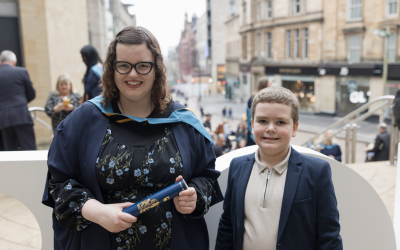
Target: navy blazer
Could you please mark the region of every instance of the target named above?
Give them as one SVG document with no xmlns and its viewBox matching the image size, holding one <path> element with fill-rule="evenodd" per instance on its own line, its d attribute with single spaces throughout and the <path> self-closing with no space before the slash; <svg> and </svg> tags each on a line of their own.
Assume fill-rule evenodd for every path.
<svg viewBox="0 0 400 250">
<path fill-rule="evenodd" d="M 331 176 L 331 170 L 328 162 L 311 156 L 302 155 L 292 148 L 288 165 L 277 238 L 277 244 L 276 249 L 305 250 L 323 249 L 336 250 L 343 249 L 341 237 L 339 233 L 340 229 L 337 203 Z M 230 249 L 241 250 L 243 245 L 244 225 L 244 203 L 247 184 L 256 158 L 254 154 L 238 157 L 232 160 L 229 170 L 228 183 L 223 207 L 224 211 L 220 220 L 215 250 Z"/>
<path fill-rule="evenodd" d="M 51 175 L 60 180 L 74 179 L 90 190 L 97 200 L 104 203 L 95 172 L 96 159 L 109 122 L 107 117 L 105 117 L 95 105 L 90 102 L 86 102 L 75 110 L 63 121 L 58 125 L 48 156 L 48 166 L 49 170 L 44 193 L 42 203 L 54 208 L 54 202 L 48 191 L 48 181 Z M 188 181 L 192 178 L 200 176 L 205 177 L 213 184 L 215 193 L 211 206 L 223 200 L 217 179 L 221 173 L 215 169 L 215 156 L 210 141 L 203 136 L 191 126 L 182 122 L 171 124 L 181 156 L 183 163 L 183 178 Z M 55 250 L 68 249 L 83 249 L 110 250 L 110 239 L 109 232 L 99 225 L 93 223 L 81 231 L 71 231 L 59 226 L 53 211 L 54 246 Z M 209 248 L 208 233 L 206 224 L 203 217 L 191 220 L 187 220 L 173 207 L 172 234 L 170 248 L 172 250 L 192 249 L 197 250 L 204 250 Z M 173 110 L 185 107 L 181 104 L 174 102 Z"/>
<path fill-rule="evenodd" d="M 8 64 L 1 64 L 0 69 L 0 129 L 18 125 L 33 125 L 33 121 L 27 106 L 27 104 L 35 98 L 35 91 L 26 69 L 21 67 L 14 67 Z"/>
</svg>

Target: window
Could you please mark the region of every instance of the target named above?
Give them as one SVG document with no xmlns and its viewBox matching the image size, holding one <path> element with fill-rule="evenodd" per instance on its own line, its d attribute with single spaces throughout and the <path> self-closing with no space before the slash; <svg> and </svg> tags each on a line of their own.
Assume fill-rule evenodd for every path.
<svg viewBox="0 0 400 250">
<path fill-rule="evenodd" d="M 294 32 L 294 58 L 299 58 L 300 56 L 300 50 L 299 52 L 300 46 L 300 36 L 299 38 L 300 34 L 299 29 L 295 29 Z"/>
<path fill-rule="evenodd" d="M 348 0 L 348 20 L 356 21 L 362 19 L 362 0 Z"/>
<path fill-rule="evenodd" d="M 267 59 L 271 59 L 272 57 L 272 36 L 271 32 L 269 32 L 265 34 L 265 39 L 266 45 L 265 43 L 266 57 Z"/>
<path fill-rule="evenodd" d="M 245 4 L 243 7 L 243 24 L 247 24 L 247 18 L 246 20 L 247 12 Z"/>
<path fill-rule="evenodd" d="M 360 61 L 361 42 L 361 37 L 358 35 L 354 36 L 349 36 L 348 39 L 348 60 L 351 61 Z"/>
<path fill-rule="evenodd" d="M 308 58 L 308 28 L 304 28 L 303 30 L 303 34 L 302 49 L 302 57 L 304 58 Z"/>
<path fill-rule="evenodd" d="M 396 61 L 396 40 L 397 34 L 395 33 L 391 33 L 389 37 L 388 50 L 388 61 L 394 62 L 395 61 Z"/>
<path fill-rule="evenodd" d="M 247 37 L 245 36 L 243 36 L 242 41 L 242 55 L 243 59 L 247 59 Z"/>
<path fill-rule="evenodd" d="M 267 20 L 272 18 L 272 8 L 271 1 L 266 1 L 265 10 L 265 19 L 267 19 Z"/>
<path fill-rule="evenodd" d="M 390 16 L 397 15 L 398 9 L 398 0 L 387 0 L 387 15 Z"/>
<path fill-rule="evenodd" d="M 256 6 L 257 8 L 257 21 L 261 21 L 261 2 L 258 2 Z"/>
<path fill-rule="evenodd" d="M 305 1 L 307 0 L 289 0 L 289 14 L 292 15 L 297 15 L 305 12 Z"/>
<path fill-rule="evenodd" d="M 261 34 L 259 34 L 261 33 L 257 34 L 257 55 L 259 59 L 261 56 Z"/>
<path fill-rule="evenodd" d="M 292 31 L 288 30 L 286 32 L 286 58 L 291 58 L 291 32 Z"/>
</svg>

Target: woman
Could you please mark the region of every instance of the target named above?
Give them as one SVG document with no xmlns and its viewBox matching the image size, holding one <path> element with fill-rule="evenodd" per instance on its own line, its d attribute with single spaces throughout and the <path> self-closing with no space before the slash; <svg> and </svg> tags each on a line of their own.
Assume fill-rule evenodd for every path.
<svg viewBox="0 0 400 250">
<path fill-rule="evenodd" d="M 43 203 L 54 208 L 53 219 L 53 226 L 55 234 L 55 249 L 192 249 L 208 249 L 208 234 L 203 216 L 213 204 L 220 202 L 223 198 L 217 182 L 220 173 L 215 170 L 215 159 L 211 139 L 200 122 L 193 113 L 177 102 L 173 102 L 166 81 L 166 72 L 160 47 L 155 37 L 145 28 L 130 26 L 119 32 L 108 48 L 102 84 L 103 94 L 85 103 L 62 122 L 58 128 L 49 152 L 48 166 L 49 171 Z M 186 180 L 190 188 L 181 192 L 179 196 L 137 217 L 122 212 L 123 209 L 183 178 Z"/>
<path fill-rule="evenodd" d="M 341 162 L 341 155 L 342 155 L 341 151 L 340 146 L 335 143 L 332 142 L 332 137 L 331 137 L 322 144 L 322 148 L 320 152 L 325 155 L 340 162 Z M 329 130 L 325 133 L 324 138 L 326 138 L 332 136 L 332 132 L 333 131 Z"/>
<path fill-rule="evenodd" d="M 80 52 L 82 57 L 83 62 L 86 64 L 87 68 L 83 81 L 84 85 L 84 91 L 85 89 L 83 101 L 91 99 L 101 94 L 101 90 L 100 85 L 102 77 L 103 72 L 103 68 L 101 60 L 96 49 L 91 45 L 87 45 L 82 48 Z"/>
<path fill-rule="evenodd" d="M 45 111 L 47 115 L 51 118 L 52 122 L 53 132 L 55 132 L 57 127 L 59 123 L 65 119 L 72 111 L 80 105 L 80 99 L 81 97 L 79 93 L 74 93 L 71 79 L 68 74 L 63 74 L 58 77 L 55 92 L 51 92 L 47 100 L 45 107 Z"/>
</svg>

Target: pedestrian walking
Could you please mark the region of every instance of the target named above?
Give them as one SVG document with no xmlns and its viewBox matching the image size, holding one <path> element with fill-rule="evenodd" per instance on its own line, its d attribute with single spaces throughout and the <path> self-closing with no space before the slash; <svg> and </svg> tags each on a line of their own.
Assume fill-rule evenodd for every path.
<svg viewBox="0 0 400 250">
<path fill-rule="evenodd" d="M 233 119 L 232 114 L 232 108 L 229 108 L 228 112 L 230 120 L 231 119 Z"/>
<path fill-rule="evenodd" d="M 68 74 L 61 74 L 58 79 L 56 86 L 55 91 L 50 93 L 45 106 L 45 111 L 47 115 L 51 118 L 52 122 L 53 132 L 55 132 L 57 127 L 59 123 L 65 119 L 72 111 L 80 105 L 81 94 L 77 93 L 74 93 L 73 89 L 72 80 Z"/>
<path fill-rule="evenodd" d="M 101 91 L 100 84 L 102 79 L 103 69 L 102 62 L 100 58 L 96 49 L 91 45 L 87 45 L 82 48 L 80 52 L 82 57 L 83 62 L 85 63 L 87 67 L 86 72 L 83 79 L 84 87 L 84 91 L 83 102 L 93 98 L 100 95 Z"/>
<path fill-rule="evenodd" d="M 2 136 L 4 150 L 9 151 L 14 151 L 19 149 L 24 150 L 36 150 L 36 145 L 32 119 L 27 104 L 33 100 L 36 94 L 26 68 L 16 66 L 17 61 L 16 56 L 12 51 L 5 50 L 0 53 L 0 129 Z"/>
<path fill-rule="evenodd" d="M 225 106 L 222 111 L 223 118 L 224 117 L 226 117 L 226 113 L 227 111 Z"/>
<path fill-rule="evenodd" d="M 200 111 L 202 119 L 204 116 L 204 111 L 202 106 L 200 106 Z"/>
<path fill-rule="evenodd" d="M 193 113 L 182 105 L 173 101 L 166 79 L 166 69 L 158 41 L 151 32 L 142 27 L 128 26 L 119 32 L 109 45 L 102 85 L 102 95 L 88 101 L 71 113 L 57 129 L 48 156 L 48 174 L 42 203 L 53 208 L 54 249 L 90 249 L 103 250 L 134 249 L 207 249 L 209 245 L 207 228 L 204 216 L 213 205 L 223 200 L 217 180 L 221 172 L 215 170 L 215 157 L 210 136 Z M 165 198 L 164 203 L 145 208 L 139 218 L 121 211 L 126 208 L 182 179 L 186 180 L 189 188 L 172 199 Z"/>
</svg>

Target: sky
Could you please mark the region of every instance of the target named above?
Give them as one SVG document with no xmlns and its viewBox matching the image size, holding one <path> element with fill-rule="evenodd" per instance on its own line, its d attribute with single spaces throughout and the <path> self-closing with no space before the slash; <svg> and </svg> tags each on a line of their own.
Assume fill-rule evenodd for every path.
<svg viewBox="0 0 400 250">
<path fill-rule="evenodd" d="M 194 12 L 199 17 L 205 13 L 206 9 L 206 0 L 122 0 L 123 3 L 129 3 L 135 5 L 129 9 L 129 12 L 136 15 L 136 24 L 146 28 L 154 34 L 160 44 L 163 55 L 167 55 L 169 47 L 178 46 L 179 41 L 184 22 L 184 15 L 186 11 L 188 15 L 189 22 Z"/>
</svg>

